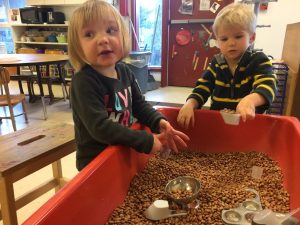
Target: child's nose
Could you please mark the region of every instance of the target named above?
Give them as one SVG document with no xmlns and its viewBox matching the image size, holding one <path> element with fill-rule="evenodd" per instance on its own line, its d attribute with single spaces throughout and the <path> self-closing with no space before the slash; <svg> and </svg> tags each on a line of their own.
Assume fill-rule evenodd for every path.
<svg viewBox="0 0 300 225">
<path fill-rule="evenodd" d="M 107 44 L 108 42 L 108 37 L 105 35 L 99 35 L 98 38 L 98 44 Z"/>
<path fill-rule="evenodd" d="M 229 45 L 232 45 L 230 46 L 235 45 L 235 43 L 236 43 L 234 39 L 229 39 Z"/>
</svg>

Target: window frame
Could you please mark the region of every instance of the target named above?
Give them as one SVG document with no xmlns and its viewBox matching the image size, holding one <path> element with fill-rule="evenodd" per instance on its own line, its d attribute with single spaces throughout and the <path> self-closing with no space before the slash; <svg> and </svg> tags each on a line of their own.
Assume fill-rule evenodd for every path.
<svg viewBox="0 0 300 225">
<path fill-rule="evenodd" d="M 161 66 L 151 66 L 148 68 L 152 71 L 161 72 L 161 79 L 162 85 L 166 86 L 166 76 L 167 60 L 168 58 L 166 54 L 167 53 L 168 39 L 169 38 L 162 38 L 161 53 Z M 169 0 L 162 0 L 162 8 L 161 6 L 162 12 L 162 37 L 168 37 L 168 16 Z M 132 24 L 135 30 L 137 37 L 139 37 L 139 27 L 137 26 L 139 18 L 139 15 L 137 15 L 136 6 L 136 1 L 138 0 L 131 0 L 131 18 Z M 132 49 L 135 51 L 139 50 L 133 32 L 132 33 Z"/>
</svg>

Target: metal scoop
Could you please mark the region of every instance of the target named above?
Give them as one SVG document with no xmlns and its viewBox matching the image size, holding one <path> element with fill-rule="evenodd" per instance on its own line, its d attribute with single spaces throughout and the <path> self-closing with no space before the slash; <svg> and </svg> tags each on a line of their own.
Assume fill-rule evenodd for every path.
<svg viewBox="0 0 300 225">
<path fill-rule="evenodd" d="M 144 213 L 147 219 L 154 220 L 160 220 L 171 217 L 176 216 L 182 216 L 187 215 L 187 211 L 183 211 L 178 212 L 175 210 L 170 210 L 168 201 L 164 200 L 156 200 L 146 209 Z"/>
<path fill-rule="evenodd" d="M 300 208 L 298 208 L 293 211 L 287 214 L 276 213 L 269 209 L 265 209 L 259 212 L 254 216 L 253 220 L 254 224 L 261 225 L 259 224 L 268 225 L 294 225 L 298 223 L 299 221 L 297 218 L 292 216 L 293 215 L 300 211 Z"/>
</svg>

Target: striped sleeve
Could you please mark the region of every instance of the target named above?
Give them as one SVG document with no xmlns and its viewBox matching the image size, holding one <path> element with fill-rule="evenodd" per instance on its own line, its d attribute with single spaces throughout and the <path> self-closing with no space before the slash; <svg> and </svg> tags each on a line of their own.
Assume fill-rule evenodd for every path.
<svg viewBox="0 0 300 225">
<path fill-rule="evenodd" d="M 201 108 L 205 103 L 207 101 L 211 94 L 214 89 L 215 80 L 216 76 L 216 71 L 215 66 L 212 62 L 208 67 L 206 71 L 204 72 L 202 77 L 197 80 L 196 83 L 195 87 L 192 92 L 188 97 L 187 100 L 191 98 L 193 98 L 197 100 L 198 104 L 198 108 Z"/>
<path fill-rule="evenodd" d="M 276 74 L 273 73 L 271 60 L 270 60 L 264 53 L 260 52 L 255 54 L 257 55 L 255 56 L 256 60 L 256 66 L 254 69 L 254 76 L 253 89 L 252 93 L 258 93 L 263 96 L 264 96 L 267 101 L 267 105 L 270 106 L 274 100 L 276 96 L 277 90 L 277 82 Z"/>
</svg>

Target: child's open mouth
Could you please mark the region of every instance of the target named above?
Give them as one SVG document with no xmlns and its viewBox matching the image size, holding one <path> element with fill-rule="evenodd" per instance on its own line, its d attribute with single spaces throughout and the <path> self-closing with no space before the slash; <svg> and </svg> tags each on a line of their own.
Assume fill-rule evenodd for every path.
<svg viewBox="0 0 300 225">
<path fill-rule="evenodd" d="M 106 51 L 103 51 L 99 54 L 102 55 L 106 55 L 112 53 L 112 51 L 108 50 L 104 50 Z"/>
</svg>

